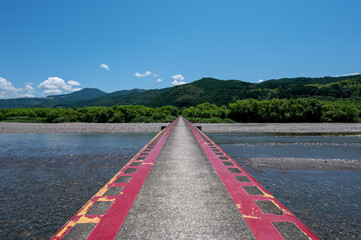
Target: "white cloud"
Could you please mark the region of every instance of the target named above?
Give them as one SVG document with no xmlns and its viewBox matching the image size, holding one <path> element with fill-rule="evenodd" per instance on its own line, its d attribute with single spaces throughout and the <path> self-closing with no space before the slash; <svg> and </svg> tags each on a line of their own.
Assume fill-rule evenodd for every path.
<svg viewBox="0 0 361 240">
<path fill-rule="evenodd" d="M 62 78 L 56 77 L 47 77 L 49 78 L 38 85 L 38 88 L 43 89 L 59 89 L 64 90 L 71 91 L 72 88 L 71 85 L 66 84 L 64 80 Z"/>
<path fill-rule="evenodd" d="M 351 76 L 360 75 L 360 73 L 350 73 L 341 75 L 342 76 Z"/>
<path fill-rule="evenodd" d="M 62 90 L 60 89 L 46 89 L 48 90 L 44 90 L 43 93 L 43 94 L 48 95 L 57 95 L 62 94 Z"/>
<path fill-rule="evenodd" d="M 146 71 L 145 73 L 141 73 L 137 72 L 135 74 L 136 77 L 143 77 L 148 76 L 152 74 L 151 71 Z"/>
<path fill-rule="evenodd" d="M 33 84 L 27 82 L 24 88 L 18 88 L 14 87 L 12 83 L 4 78 L 0 77 L 0 97 L 1 99 L 8 98 L 13 98 L 30 97 L 34 97 L 33 93 L 32 95 L 34 89 L 31 85 Z"/>
<path fill-rule="evenodd" d="M 162 82 L 162 80 L 163 79 L 159 78 L 158 77 L 157 82 Z"/>
<path fill-rule="evenodd" d="M 157 74 L 154 73 L 153 76 L 155 77 L 159 77 L 161 75 Z"/>
<path fill-rule="evenodd" d="M 28 93 L 32 93 L 34 89 L 32 86 L 34 84 L 30 83 L 26 83 L 25 86 L 24 90 L 28 92 Z"/>
<path fill-rule="evenodd" d="M 79 88 L 72 89 L 75 84 L 76 86 L 80 85 L 80 83 L 76 81 L 70 80 L 66 83 L 62 78 L 56 77 L 48 77 L 48 79 L 39 84 L 37 88 L 42 89 L 44 95 L 55 94 L 61 94 L 64 92 L 62 91 L 69 92 L 77 91 Z"/>
<path fill-rule="evenodd" d="M 18 97 L 18 95 L 21 90 L 14 87 L 11 82 L 8 81 L 4 78 L 0 77 L 0 98 L 13 98 Z"/>
<path fill-rule="evenodd" d="M 103 64 L 100 65 L 100 68 L 102 68 L 106 70 L 110 70 L 109 66 L 103 63 Z"/>
<path fill-rule="evenodd" d="M 70 80 L 66 82 L 68 83 L 68 84 L 72 86 L 78 86 L 81 84 L 77 81 Z"/>
<path fill-rule="evenodd" d="M 187 83 L 185 81 L 181 81 L 175 80 L 171 83 L 174 85 L 182 85 Z"/>
<path fill-rule="evenodd" d="M 171 77 L 175 80 L 171 83 L 174 85 L 179 85 L 186 84 L 186 82 L 182 80 L 184 80 L 184 79 L 183 75 L 179 74 L 177 74 Z"/>
<path fill-rule="evenodd" d="M 180 74 L 177 74 L 171 77 L 175 80 L 183 81 L 184 80 L 184 76 Z"/>
<path fill-rule="evenodd" d="M 358 72 L 354 73 L 349 73 L 340 75 L 336 75 L 333 77 L 338 77 L 349 76 L 353 76 L 360 75 L 360 73 L 356 73 Z"/>
<path fill-rule="evenodd" d="M 261 83 L 265 81 L 263 79 L 259 79 L 258 82 Z"/>
</svg>

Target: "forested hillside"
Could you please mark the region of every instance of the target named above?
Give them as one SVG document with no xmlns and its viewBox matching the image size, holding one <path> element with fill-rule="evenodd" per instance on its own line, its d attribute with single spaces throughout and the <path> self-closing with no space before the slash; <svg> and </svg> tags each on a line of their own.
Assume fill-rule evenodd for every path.
<svg viewBox="0 0 361 240">
<path fill-rule="evenodd" d="M 142 105 L 150 107 L 158 107 L 168 105 L 176 106 L 181 108 L 184 107 L 194 106 L 205 102 L 209 102 L 218 106 L 227 105 L 238 100 L 250 99 L 263 100 L 277 98 L 281 99 L 302 98 L 312 97 L 322 100 L 344 98 L 356 100 L 361 98 L 361 76 L 350 76 L 346 77 L 303 78 L 271 80 L 256 84 L 237 80 L 220 80 L 212 78 L 204 78 L 191 83 L 167 88 L 135 92 L 121 96 L 113 96 L 113 94 L 108 94 L 100 98 L 77 102 L 73 103 L 70 107 L 99 106 L 106 106 L 130 104 L 137 105 Z"/>
<path fill-rule="evenodd" d="M 166 89 L 157 90 L 159 89 L 150 90 L 135 89 L 131 90 L 125 90 L 111 93 L 106 95 L 99 98 L 82 101 L 74 102 L 71 104 L 69 104 L 69 107 L 75 107 L 96 106 L 103 106 L 126 105 L 143 105 L 148 102 L 152 100 L 156 96 L 157 96 L 166 90 Z"/>
<path fill-rule="evenodd" d="M 205 102 L 209 102 L 218 106 L 227 105 L 236 101 L 247 99 L 266 100 L 275 98 L 284 99 L 312 97 L 321 100 L 334 100 L 338 99 L 361 100 L 361 75 L 356 76 L 338 77 L 308 78 L 290 78 L 275 80 L 270 80 L 259 83 L 252 83 L 236 80 L 220 80 L 212 78 L 204 78 L 191 83 L 168 88 L 147 90 L 140 89 L 124 90 L 111 93 L 105 93 L 97 89 L 84 89 L 80 91 L 69 94 L 54 96 L 50 96 L 46 98 L 28 98 L 0 100 L 0 109 L 8 108 L 45 107 L 76 107 L 95 106 L 134 105 L 142 105 L 150 107 L 158 107 L 169 105 L 180 107 L 180 108 L 194 106 Z"/>
</svg>

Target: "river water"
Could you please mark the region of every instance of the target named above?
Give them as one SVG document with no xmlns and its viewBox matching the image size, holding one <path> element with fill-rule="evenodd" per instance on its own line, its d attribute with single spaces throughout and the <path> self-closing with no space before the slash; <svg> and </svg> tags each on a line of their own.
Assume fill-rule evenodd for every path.
<svg viewBox="0 0 361 240">
<path fill-rule="evenodd" d="M 154 137 L 155 133 L 124 134 L 120 133 L 112 134 L 0 134 L 0 145 L 0 239 L 48 239 L 71 217 L 142 148 Z"/>
<path fill-rule="evenodd" d="M 280 136 L 265 134 L 228 134 L 215 133 L 207 135 L 213 140 L 282 203 L 294 214 L 322 239 L 361 239 L 361 170 L 321 170 L 305 169 L 285 170 L 268 168 L 256 169 L 251 166 L 249 159 L 267 158 L 280 159 L 290 158 L 294 161 L 300 159 L 309 158 L 319 162 L 339 160 L 348 161 L 361 160 L 361 137 L 357 136 Z"/>
<path fill-rule="evenodd" d="M 0 134 L 0 239 L 48 239 L 78 210 L 156 134 L 147 133 L 83 134 Z M 361 199 L 361 170 L 334 170 L 330 171 L 310 170 L 284 170 L 267 168 L 253 169 L 247 160 L 261 158 L 311 158 L 332 161 L 332 159 L 357 160 L 361 158 L 361 144 L 360 137 L 350 136 L 279 136 L 260 134 L 212 134 L 208 135 L 237 161 L 266 188 L 320 237 L 326 239 L 360 239 L 361 208 L 359 199 Z"/>
</svg>

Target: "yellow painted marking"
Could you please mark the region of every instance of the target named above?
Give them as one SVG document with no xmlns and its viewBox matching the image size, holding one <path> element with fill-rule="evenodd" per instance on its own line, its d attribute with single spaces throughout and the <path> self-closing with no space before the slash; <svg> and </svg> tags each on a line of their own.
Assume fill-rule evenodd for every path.
<svg viewBox="0 0 361 240">
<path fill-rule="evenodd" d="M 306 237 L 310 240 L 312 240 L 312 238 L 307 235 L 308 234 L 303 231 L 296 225 L 299 229 L 300 231 L 304 233 Z"/>
<path fill-rule="evenodd" d="M 92 207 L 93 203 L 91 202 L 89 202 L 79 211 L 78 216 L 85 215 L 88 210 Z"/>
<path fill-rule="evenodd" d="M 93 198 L 96 196 L 103 196 L 105 192 L 109 189 L 108 184 L 107 185 L 100 189 L 98 192 Z"/>
<path fill-rule="evenodd" d="M 61 231 L 60 231 L 53 237 L 57 238 L 61 238 L 68 229 L 73 227 L 76 223 L 72 221 L 68 221 L 61 229 Z"/>
<path fill-rule="evenodd" d="M 153 165 L 155 163 L 151 163 L 143 162 L 143 164 L 148 164 Z"/>
<path fill-rule="evenodd" d="M 284 214 L 293 215 L 290 211 L 284 208 L 283 208 L 273 200 L 269 200 L 272 201 L 274 205 L 276 205 L 279 209 L 283 211 Z"/>
<path fill-rule="evenodd" d="M 265 195 L 262 195 L 263 197 L 274 198 L 276 197 L 272 196 L 274 195 L 268 194 L 261 189 L 257 186 L 257 188 Z"/>
<path fill-rule="evenodd" d="M 261 219 L 261 217 L 257 217 L 249 215 L 243 215 L 243 214 L 241 215 L 245 218 L 257 219 Z M 236 204 L 237 208 L 241 210 L 243 208 L 242 205 L 243 204 Z M 254 215 L 254 208 L 252 208 L 252 215 Z"/>
<path fill-rule="evenodd" d="M 100 217 L 90 218 L 87 217 L 87 216 L 83 216 L 76 222 L 80 224 L 81 223 L 99 223 L 100 219 Z"/>
<path fill-rule="evenodd" d="M 247 215 L 241 215 L 245 218 L 258 219 L 262 219 L 259 217 L 251 216 Z"/>
<path fill-rule="evenodd" d="M 112 199 L 108 197 L 101 197 L 97 199 L 99 200 L 97 201 L 108 202 L 114 202 L 115 200 L 116 199 Z"/>
<path fill-rule="evenodd" d="M 258 211 L 259 213 L 259 210 L 252 207 L 252 212 L 251 210 L 252 215 L 255 215 L 255 209 L 257 213 Z"/>
</svg>

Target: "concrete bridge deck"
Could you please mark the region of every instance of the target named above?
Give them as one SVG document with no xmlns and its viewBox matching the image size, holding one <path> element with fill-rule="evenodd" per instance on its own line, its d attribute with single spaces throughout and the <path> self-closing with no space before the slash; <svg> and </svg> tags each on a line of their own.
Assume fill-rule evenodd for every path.
<svg viewBox="0 0 361 240">
<path fill-rule="evenodd" d="M 319 239 L 313 233 L 212 141 L 204 134 L 183 118 L 179 118 L 162 131 L 148 144 L 118 173 L 72 218 L 54 235 L 52 239 L 293 239 Z"/>
</svg>

